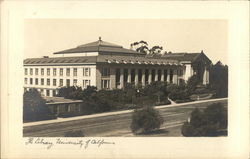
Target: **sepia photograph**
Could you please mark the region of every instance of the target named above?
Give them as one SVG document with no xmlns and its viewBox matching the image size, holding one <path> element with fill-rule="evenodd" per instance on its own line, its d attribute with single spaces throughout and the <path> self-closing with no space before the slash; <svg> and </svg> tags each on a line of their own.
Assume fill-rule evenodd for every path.
<svg viewBox="0 0 250 159">
<path fill-rule="evenodd" d="M 1 158 L 8 159 L 39 158 L 110 158 L 179 159 L 187 158 L 198 159 L 230 159 L 249 159 L 249 2 L 231 1 L 191 1 L 187 2 L 177 1 L 88 1 L 14 1 L 1 1 L 1 56 L 0 61 L 1 69 L 0 73 L 1 77 Z"/>
<path fill-rule="evenodd" d="M 228 26 L 226 20 L 182 20 L 154 19 L 150 20 L 144 19 L 97 19 L 61 20 L 57 19 L 39 20 L 34 19 L 25 21 L 24 60 L 23 59 L 24 79 L 23 106 L 23 137 L 90 137 L 94 136 L 113 137 L 210 137 L 227 136 L 228 113 L 227 109 L 228 95 L 228 81 L 227 50 Z"/>
</svg>

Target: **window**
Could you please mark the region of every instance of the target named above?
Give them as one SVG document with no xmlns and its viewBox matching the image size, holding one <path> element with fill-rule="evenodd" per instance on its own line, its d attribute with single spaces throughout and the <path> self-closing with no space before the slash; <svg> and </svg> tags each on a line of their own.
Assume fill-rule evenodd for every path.
<svg viewBox="0 0 250 159">
<path fill-rule="evenodd" d="M 49 87 L 50 83 L 50 79 L 47 79 L 47 84 Z"/>
<path fill-rule="evenodd" d="M 45 79 L 41 78 L 41 85 L 44 85 L 44 80 Z"/>
<path fill-rule="evenodd" d="M 103 68 L 102 71 L 102 76 L 106 77 L 110 76 L 110 68 Z"/>
<path fill-rule="evenodd" d="M 50 68 L 47 68 L 47 76 L 50 76 Z"/>
<path fill-rule="evenodd" d="M 91 69 L 89 68 L 83 68 L 83 76 L 90 76 L 91 74 Z"/>
<path fill-rule="evenodd" d="M 44 68 L 41 68 L 41 75 L 44 75 Z"/>
<path fill-rule="evenodd" d="M 73 81 L 73 85 L 76 86 L 77 84 L 77 79 L 74 79 Z"/>
<path fill-rule="evenodd" d="M 28 70 L 29 69 L 25 68 L 25 75 L 28 75 Z"/>
<path fill-rule="evenodd" d="M 66 86 L 69 87 L 70 85 L 70 79 L 67 79 L 66 82 Z"/>
<path fill-rule="evenodd" d="M 60 76 L 63 76 L 63 68 L 60 68 Z"/>
<path fill-rule="evenodd" d="M 24 79 L 25 83 L 26 85 L 28 80 L 27 78 L 26 78 Z"/>
<path fill-rule="evenodd" d="M 73 68 L 73 76 L 77 76 L 77 68 Z"/>
<path fill-rule="evenodd" d="M 44 89 L 41 89 L 40 91 L 41 95 L 44 95 Z"/>
<path fill-rule="evenodd" d="M 53 92 L 53 95 L 55 98 L 56 94 L 56 90 L 51 91 Z"/>
<path fill-rule="evenodd" d="M 59 81 L 59 85 L 60 87 L 63 86 L 63 79 L 60 79 Z"/>
<path fill-rule="evenodd" d="M 30 68 L 30 75 L 33 75 L 33 70 L 34 69 Z"/>
<path fill-rule="evenodd" d="M 102 84 L 102 89 L 109 89 L 110 87 L 110 80 L 102 80 L 101 86 Z"/>
<path fill-rule="evenodd" d="M 35 71 L 35 75 L 38 75 L 38 68 L 36 68 Z"/>
<path fill-rule="evenodd" d="M 50 90 L 46 90 L 46 96 L 50 96 Z"/>
<path fill-rule="evenodd" d="M 36 78 L 35 81 L 35 85 L 38 85 L 38 78 Z"/>
<path fill-rule="evenodd" d="M 56 79 L 53 79 L 53 86 L 56 86 Z"/>
<path fill-rule="evenodd" d="M 90 80 L 83 80 L 83 88 L 87 88 L 87 86 L 90 86 Z"/>
<path fill-rule="evenodd" d="M 56 76 L 56 68 L 53 68 L 53 76 Z"/>
<path fill-rule="evenodd" d="M 31 77 L 30 79 L 30 83 L 32 86 L 33 82 L 33 79 Z"/>
<path fill-rule="evenodd" d="M 67 68 L 66 71 L 66 76 L 70 76 L 70 68 Z"/>
</svg>

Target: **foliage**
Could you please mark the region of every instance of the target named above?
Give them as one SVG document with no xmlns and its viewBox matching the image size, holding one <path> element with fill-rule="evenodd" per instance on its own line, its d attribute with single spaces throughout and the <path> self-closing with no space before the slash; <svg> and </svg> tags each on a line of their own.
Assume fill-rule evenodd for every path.
<svg viewBox="0 0 250 159">
<path fill-rule="evenodd" d="M 191 115 L 190 122 L 185 122 L 183 126 L 182 127 L 182 132 L 183 136 L 189 136 L 193 137 L 198 136 L 216 136 L 220 135 L 220 130 L 228 128 L 227 127 L 227 109 L 223 107 L 224 106 L 220 103 L 216 103 L 207 107 L 203 112 L 197 108 L 191 113 Z"/>
<path fill-rule="evenodd" d="M 148 106 L 141 109 L 135 109 L 133 114 L 132 115 L 132 122 L 130 127 L 133 133 L 137 133 L 144 132 L 142 133 L 148 132 L 159 129 L 160 127 L 163 123 L 163 119 L 159 112 L 152 107 Z"/>
<path fill-rule="evenodd" d="M 228 67 L 227 65 L 223 65 L 220 61 L 213 65 L 210 72 L 210 89 L 215 91 L 216 92 L 215 97 L 220 98 L 229 96 L 228 95 Z"/>
<path fill-rule="evenodd" d="M 30 89 L 30 90 L 25 92 L 23 96 L 23 118 L 24 122 L 36 121 L 43 120 L 55 119 L 56 117 L 52 114 L 47 106 L 46 107 L 45 101 L 41 96 L 39 92 L 35 89 Z"/>
<path fill-rule="evenodd" d="M 73 131 L 69 131 L 64 134 L 64 137 L 84 137 L 85 136 L 83 131 L 81 130 L 71 130 Z"/>
<path fill-rule="evenodd" d="M 155 54 L 161 54 L 161 53 L 163 49 L 163 47 L 161 46 L 157 46 L 159 45 L 154 46 L 151 48 L 148 47 L 148 43 L 146 41 L 140 40 L 142 41 L 132 43 L 131 46 L 131 47 L 135 47 L 135 50 L 138 52 L 150 54 L 154 55 Z"/>
<path fill-rule="evenodd" d="M 69 87 L 63 87 L 59 89 L 58 94 L 57 96 L 59 97 L 63 97 L 69 99 L 81 99 L 82 95 L 81 97 L 82 88 L 77 86 L 71 86 Z"/>
</svg>

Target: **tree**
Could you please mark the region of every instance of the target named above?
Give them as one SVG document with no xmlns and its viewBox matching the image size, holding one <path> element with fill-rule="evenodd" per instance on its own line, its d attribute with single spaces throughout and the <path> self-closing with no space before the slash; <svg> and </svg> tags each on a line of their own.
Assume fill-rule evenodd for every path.
<svg viewBox="0 0 250 159">
<path fill-rule="evenodd" d="M 30 90 L 25 92 L 23 96 L 23 118 L 24 122 L 35 121 L 43 120 L 54 119 L 55 117 L 50 111 L 46 104 L 45 100 L 41 97 L 40 93 L 35 89 L 30 89 Z"/>
<path fill-rule="evenodd" d="M 163 123 L 163 119 L 159 112 L 152 107 L 148 106 L 141 109 L 135 109 L 132 115 L 132 122 L 130 127 L 133 133 L 137 134 L 138 133 L 144 133 L 151 132 L 151 131 L 159 129 L 160 127 Z"/>
<path fill-rule="evenodd" d="M 149 49 L 148 47 L 148 43 L 146 41 L 140 40 L 142 41 L 132 43 L 131 46 L 131 47 L 135 47 L 135 50 L 138 52 L 144 53 L 148 53 Z"/>
<path fill-rule="evenodd" d="M 215 97 L 220 98 L 229 96 L 228 95 L 228 67 L 227 65 L 223 65 L 219 60 L 215 65 L 212 66 L 210 73 L 210 87 L 213 91 L 214 89 L 216 93 Z"/>
<path fill-rule="evenodd" d="M 190 122 L 185 122 L 182 127 L 182 134 L 185 136 L 195 137 L 196 136 L 216 136 L 221 135 L 221 130 L 223 130 L 227 129 L 227 109 L 220 103 L 216 103 L 207 107 L 203 112 L 196 108 L 191 114 Z"/>
<path fill-rule="evenodd" d="M 70 99 L 78 99 L 78 100 L 82 98 L 82 93 L 81 95 L 82 91 L 82 88 L 77 86 L 72 86 L 68 87 L 63 87 L 58 90 L 58 95 L 56 96 L 61 97 L 62 97 Z"/>
<path fill-rule="evenodd" d="M 154 46 L 150 49 L 149 50 L 149 54 L 161 54 L 161 53 L 163 49 L 163 47 L 159 46 Z"/>
</svg>

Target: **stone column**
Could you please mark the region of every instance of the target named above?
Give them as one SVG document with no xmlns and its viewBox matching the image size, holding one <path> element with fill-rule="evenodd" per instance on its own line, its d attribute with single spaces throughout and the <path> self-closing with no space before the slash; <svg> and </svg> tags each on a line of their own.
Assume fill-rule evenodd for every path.
<svg viewBox="0 0 250 159">
<path fill-rule="evenodd" d="M 152 70 L 150 69 L 148 69 L 148 84 L 151 84 L 152 80 Z"/>
<path fill-rule="evenodd" d="M 115 89 L 116 87 L 116 69 L 111 67 L 110 70 L 110 89 Z"/>
<path fill-rule="evenodd" d="M 101 67 L 99 66 L 97 66 L 96 71 L 96 84 L 97 90 L 101 90 Z"/>
<path fill-rule="evenodd" d="M 142 69 L 142 86 L 145 86 L 145 69 Z"/>
<path fill-rule="evenodd" d="M 167 82 L 170 83 L 170 69 L 167 69 Z"/>
<path fill-rule="evenodd" d="M 120 88 L 121 90 L 124 86 L 124 69 L 122 67 L 120 70 Z"/>
<path fill-rule="evenodd" d="M 174 84 L 178 84 L 178 79 L 177 70 L 175 70 L 177 69 L 173 70 L 173 82 Z"/>
<path fill-rule="evenodd" d="M 158 69 L 155 69 L 155 81 L 158 81 Z"/>
<path fill-rule="evenodd" d="M 131 83 L 131 69 L 128 69 L 128 74 L 127 83 Z"/>
<path fill-rule="evenodd" d="M 135 85 L 138 85 L 138 79 L 139 81 L 138 76 L 138 69 L 135 69 Z"/>
<path fill-rule="evenodd" d="M 164 81 L 164 69 L 161 69 L 161 81 Z"/>
</svg>

